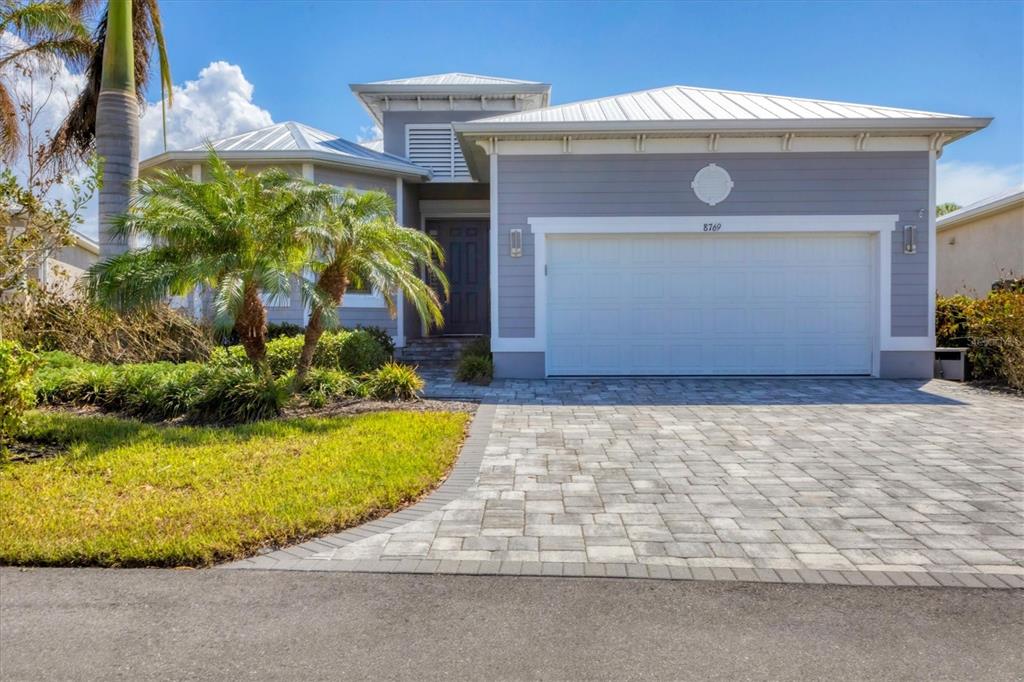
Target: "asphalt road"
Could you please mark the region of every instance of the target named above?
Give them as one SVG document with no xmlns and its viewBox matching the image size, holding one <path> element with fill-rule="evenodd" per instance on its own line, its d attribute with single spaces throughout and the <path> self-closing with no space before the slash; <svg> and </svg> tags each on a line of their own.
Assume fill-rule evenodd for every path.
<svg viewBox="0 0 1024 682">
<path fill-rule="evenodd" d="M 72 679 L 535 679 L 911 679 L 1008 680 L 1024 678 L 1024 592 L 909 588 L 871 588 L 591 579 L 326 574 L 282 572 L 34 569 L 25 571 L 0 568 L 0 677 L 5 680 Z"/>
</svg>

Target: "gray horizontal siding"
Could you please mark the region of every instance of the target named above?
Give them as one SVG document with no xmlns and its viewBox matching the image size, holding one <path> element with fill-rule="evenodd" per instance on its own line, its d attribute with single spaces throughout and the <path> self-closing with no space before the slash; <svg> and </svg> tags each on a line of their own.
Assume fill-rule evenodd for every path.
<svg viewBox="0 0 1024 682">
<path fill-rule="evenodd" d="M 701 216 L 813 214 L 899 214 L 900 221 L 918 224 L 918 253 L 903 254 L 901 232 L 895 231 L 892 242 L 892 335 L 897 336 L 928 336 L 928 253 L 927 232 L 929 164 L 927 152 L 848 153 L 703 154 L 500 156 L 498 163 L 498 240 L 499 332 L 502 337 L 517 338 L 534 336 L 534 243 L 526 221 L 532 217 L 697 215 Z M 695 173 L 710 162 L 729 171 L 736 187 L 724 202 L 713 207 L 700 202 L 689 187 Z M 523 257 L 509 258 L 509 229 L 524 229 Z"/>
<path fill-rule="evenodd" d="M 314 166 L 314 178 L 317 183 L 330 184 L 342 187 L 350 187 L 360 190 L 377 190 L 386 192 L 390 197 L 395 198 L 396 186 L 395 177 L 350 171 L 337 168 L 321 166 Z"/>
</svg>

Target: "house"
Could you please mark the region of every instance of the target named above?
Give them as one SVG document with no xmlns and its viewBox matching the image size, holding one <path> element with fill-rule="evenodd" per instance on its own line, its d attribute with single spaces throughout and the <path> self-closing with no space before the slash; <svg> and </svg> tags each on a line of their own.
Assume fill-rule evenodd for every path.
<svg viewBox="0 0 1024 682">
<path fill-rule="evenodd" d="M 98 242 L 72 228 L 68 243 L 53 250 L 45 257 L 30 266 L 25 274 L 27 280 L 34 281 L 47 290 L 67 296 L 71 294 L 88 269 L 98 261 L 100 252 Z M 13 236 L 19 234 L 24 227 L 24 222 L 13 221 L 7 226 Z"/>
<path fill-rule="evenodd" d="M 426 336 L 487 334 L 491 339 L 497 377 L 529 377 L 576 375 L 862 375 L 930 378 L 933 364 L 935 272 L 935 162 L 945 145 L 986 126 L 990 119 L 884 107 L 678 86 L 551 106 L 548 83 L 453 73 L 351 85 L 351 90 L 384 134 L 377 150 L 295 123 L 285 123 L 213 143 L 233 164 L 286 166 L 316 181 L 387 191 L 396 201 L 399 221 L 434 235 L 444 248 L 452 290 L 442 329 L 428 329 L 406 305 L 392 321 L 373 291 L 345 297 L 342 324 L 385 324 L 400 346 Z M 204 152 L 199 149 L 161 153 L 142 166 L 177 166 L 201 178 Z M 270 309 L 271 320 L 301 321 L 305 313 L 296 295 Z"/>
<path fill-rule="evenodd" d="M 1024 185 L 987 198 L 938 218 L 937 223 L 937 288 L 940 295 L 947 296 L 963 293 L 974 296 L 984 296 L 989 292 L 993 283 L 1000 279 L 1024 276 Z"/>
</svg>

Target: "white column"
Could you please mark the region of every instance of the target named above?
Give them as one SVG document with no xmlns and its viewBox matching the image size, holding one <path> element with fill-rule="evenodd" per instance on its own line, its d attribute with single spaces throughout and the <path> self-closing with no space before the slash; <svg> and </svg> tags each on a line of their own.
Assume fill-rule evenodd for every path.
<svg viewBox="0 0 1024 682">
<path fill-rule="evenodd" d="M 396 307 L 397 311 L 396 328 L 396 335 L 394 339 L 395 348 L 403 348 L 405 345 L 404 322 L 405 313 L 404 304 L 404 296 L 403 291 L 399 290 L 396 297 Z M 396 219 L 399 224 L 404 226 L 404 180 L 399 176 L 396 180 L 395 196 L 396 208 Z"/>
</svg>

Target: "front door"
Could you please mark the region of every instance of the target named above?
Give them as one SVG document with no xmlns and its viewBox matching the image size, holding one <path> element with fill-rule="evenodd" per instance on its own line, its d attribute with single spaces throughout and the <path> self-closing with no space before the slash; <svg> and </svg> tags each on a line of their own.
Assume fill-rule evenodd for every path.
<svg viewBox="0 0 1024 682">
<path fill-rule="evenodd" d="M 489 252 L 488 221 L 484 219 L 442 219 L 426 221 L 427 233 L 440 243 L 446 257 L 444 269 L 450 284 L 450 298 L 443 306 L 444 325 L 438 333 L 450 335 L 483 335 L 489 333 Z"/>
</svg>

